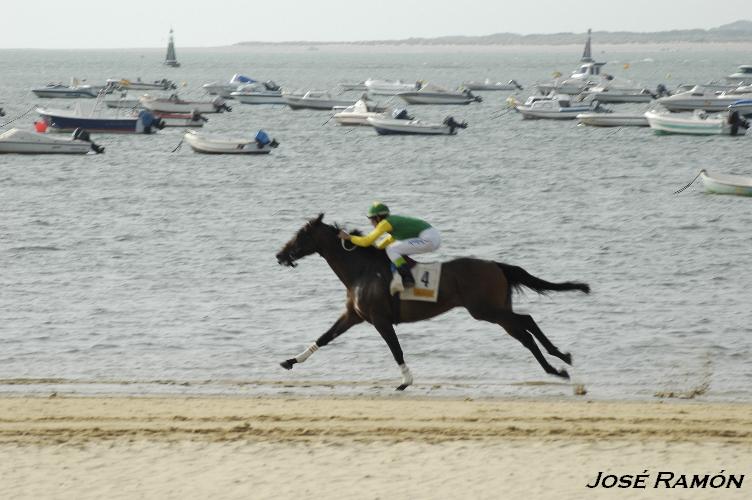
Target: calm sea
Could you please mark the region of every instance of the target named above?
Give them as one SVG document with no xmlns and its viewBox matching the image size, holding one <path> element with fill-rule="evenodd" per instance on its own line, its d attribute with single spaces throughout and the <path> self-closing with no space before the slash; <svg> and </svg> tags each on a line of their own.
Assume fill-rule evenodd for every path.
<svg viewBox="0 0 752 500">
<path fill-rule="evenodd" d="M 531 314 L 554 343 L 574 356 L 573 380 L 595 398 L 652 399 L 657 393 L 696 394 L 707 400 L 752 400 L 752 323 L 750 316 L 752 199 L 706 195 L 698 185 L 673 195 L 701 170 L 752 175 L 752 137 L 658 137 L 646 129 L 600 129 L 546 121 L 524 121 L 515 113 L 505 113 L 506 93 L 484 93 L 485 102 L 464 107 L 414 106 L 411 113 L 423 119 L 465 119 L 470 127 L 453 137 L 379 137 L 369 128 L 340 128 L 323 112 L 234 104 L 232 113 L 211 116 L 205 132 L 250 137 L 261 127 L 282 144 L 268 157 L 203 156 L 185 146 L 173 153 L 184 132 L 168 128 L 153 136 L 94 135 L 107 152 L 97 156 L 0 156 L 0 392 L 279 394 L 390 394 L 400 374 L 380 336 L 369 325 L 359 325 L 288 373 L 277 363 L 300 352 L 331 325 L 343 308 L 344 289 L 321 257 L 309 256 L 295 269 L 278 267 L 274 255 L 308 218 L 325 211 L 327 221 L 368 229 L 363 212 L 374 199 L 388 203 L 395 212 L 426 218 L 442 231 L 444 243 L 436 258 L 470 255 L 516 264 L 549 281 L 582 280 L 591 283 L 593 294 L 517 295 L 515 309 Z M 516 79 L 525 86 L 576 68 L 581 48 L 507 50 L 479 49 L 258 49 L 178 50 L 182 68 L 163 68 L 161 50 L 85 51 L 0 51 L 0 104 L 8 114 L 0 123 L 25 113 L 38 101 L 29 89 L 75 76 L 93 83 L 112 77 L 176 80 L 184 97 L 200 97 L 202 83 L 228 79 L 236 72 L 275 81 L 288 88 L 335 88 L 338 82 L 380 78 L 423 79 L 452 87 L 467 79 Z M 411 394 L 447 396 L 571 396 L 573 387 L 545 375 L 530 353 L 497 326 L 475 321 L 462 309 L 433 320 L 396 328 L 416 381 Z M 596 53 L 608 72 L 652 87 L 718 79 L 749 60 L 749 48 L 663 49 L 634 47 Z M 11 125 L 29 129 L 36 116 L 32 112 Z M 47 105 L 71 104 L 62 100 L 46 100 Z"/>
</svg>

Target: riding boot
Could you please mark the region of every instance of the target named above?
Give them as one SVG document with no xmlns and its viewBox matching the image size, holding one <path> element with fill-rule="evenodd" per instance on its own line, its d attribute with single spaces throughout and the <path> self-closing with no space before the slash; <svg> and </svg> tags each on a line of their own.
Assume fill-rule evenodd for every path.
<svg viewBox="0 0 752 500">
<path fill-rule="evenodd" d="M 403 265 L 397 268 L 397 271 L 402 278 L 402 282 L 405 289 L 409 288 L 414 287 L 415 281 L 413 276 L 407 264 L 403 264 Z"/>
</svg>

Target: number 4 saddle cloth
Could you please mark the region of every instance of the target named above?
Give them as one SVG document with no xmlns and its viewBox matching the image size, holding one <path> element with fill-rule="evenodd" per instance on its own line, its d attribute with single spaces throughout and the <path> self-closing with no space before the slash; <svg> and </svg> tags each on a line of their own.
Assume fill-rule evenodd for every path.
<svg viewBox="0 0 752 500">
<path fill-rule="evenodd" d="M 418 262 L 410 269 L 415 280 L 415 286 L 402 291 L 402 279 L 395 270 L 392 282 L 392 289 L 396 289 L 400 291 L 400 299 L 432 302 L 437 302 L 440 282 L 442 262 L 422 263 Z"/>
</svg>

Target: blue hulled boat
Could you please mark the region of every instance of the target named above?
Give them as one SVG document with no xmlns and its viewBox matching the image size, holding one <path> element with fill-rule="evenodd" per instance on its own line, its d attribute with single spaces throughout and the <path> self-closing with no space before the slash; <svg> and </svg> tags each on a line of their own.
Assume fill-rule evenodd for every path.
<svg viewBox="0 0 752 500">
<path fill-rule="evenodd" d="M 38 107 L 36 111 L 51 130 L 65 132 L 81 128 L 90 132 L 107 133 L 127 133 L 150 134 L 164 127 L 164 122 L 149 111 L 143 110 L 136 115 L 124 116 L 108 116 L 101 113 L 95 113 L 86 114 L 81 112 L 79 108 L 73 109 L 55 109 Z"/>
</svg>

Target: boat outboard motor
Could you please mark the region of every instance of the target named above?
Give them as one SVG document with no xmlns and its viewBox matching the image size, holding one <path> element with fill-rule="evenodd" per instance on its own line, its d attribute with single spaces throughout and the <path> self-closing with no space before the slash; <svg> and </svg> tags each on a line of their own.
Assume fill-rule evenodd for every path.
<svg viewBox="0 0 752 500">
<path fill-rule="evenodd" d="M 398 108 L 392 111 L 392 118 L 396 120 L 413 120 L 414 118 L 408 114 L 407 110 L 404 108 Z"/>
<path fill-rule="evenodd" d="M 263 149 L 264 146 L 268 145 L 272 148 L 276 148 L 280 144 L 274 139 L 270 139 L 267 133 L 263 130 L 259 130 L 255 137 L 255 141 L 258 149 Z"/>
<path fill-rule="evenodd" d="M 148 111 L 142 110 L 138 115 L 138 119 L 142 127 L 144 128 L 140 131 L 138 126 L 136 131 L 141 132 L 148 134 L 152 134 L 152 129 L 156 129 L 160 130 L 164 128 L 166 124 L 165 122 Z"/>
<path fill-rule="evenodd" d="M 263 83 L 263 84 L 266 89 L 270 91 L 279 91 L 280 87 L 273 81 L 269 80 Z"/>
<path fill-rule="evenodd" d="M 72 135 L 72 139 L 81 141 L 85 142 L 89 142 L 93 151 L 98 154 L 103 153 L 105 148 L 94 143 L 90 138 L 89 132 L 82 128 L 76 128 Z"/>
<path fill-rule="evenodd" d="M 191 111 L 190 120 L 195 122 L 199 121 L 206 122 L 208 121 L 208 118 L 204 117 L 198 110 L 195 109 Z"/>
<path fill-rule="evenodd" d="M 465 89 L 461 92 L 469 98 L 472 98 L 474 102 L 482 102 L 483 98 L 479 96 L 475 96 L 469 89 Z"/>
<path fill-rule="evenodd" d="M 5 113 L 3 109 L 1 107 L 0 110 L 0 117 L 6 116 L 5 115 Z"/>
<path fill-rule="evenodd" d="M 738 111 L 733 110 L 729 113 L 728 122 L 731 126 L 730 135 L 735 136 L 738 134 L 740 126 L 746 130 L 750 127 L 749 122 L 741 117 Z"/>
<path fill-rule="evenodd" d="M 228 112 L 232 111 L 232 108 L 226 104 L 226 102 L 222 97 L 216 96 L 212 101 L 213 106 L 214 106 L 217 111 L 218 112 L 222 112 L 223 110 Z"/>
<path fill-rule="evenodd" d="M 657 85 L 655 95 L 652 97 L 656 98 L 661 97 L 668 96 L 671 94 L 670 93 L 665 85 L 661 83 Z"/>
<path fill-rule="evenodd" d="M 519 91 L 524 90 L 522 86 L 515 80 L 510 80 L 508 83 L 510 85 L 514 85 Z"/>
<path fill-rule="evenodd" d="M 450 134 L 454 134 L 456 129 L 464 129 L 468 127 L 467 122 L 462 122 L 460 123 L 454 120 L 453 116 L 448 116 L 443 120 L 443 124 L 450 127 Z"/>
</svg>

